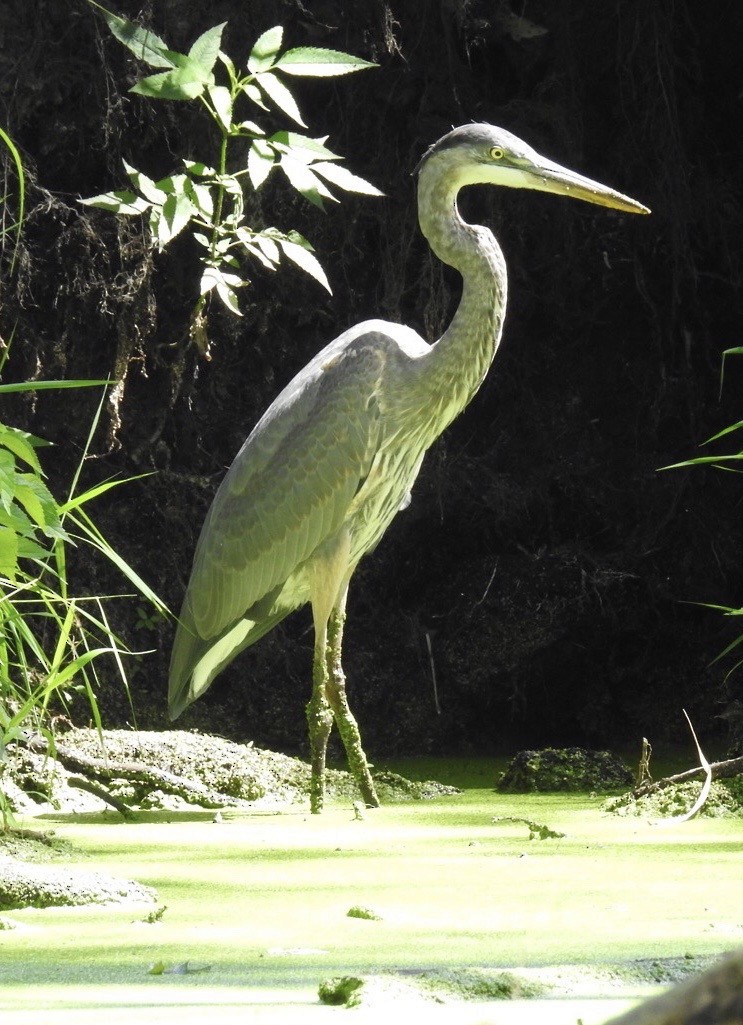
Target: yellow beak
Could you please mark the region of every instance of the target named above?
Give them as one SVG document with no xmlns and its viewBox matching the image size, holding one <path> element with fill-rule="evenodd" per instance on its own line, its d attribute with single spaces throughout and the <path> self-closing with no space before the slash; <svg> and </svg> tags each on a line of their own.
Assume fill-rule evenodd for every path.
<svg viewBox="0 0 743 1025">
<path fill-rule="evenodd" d="M 532 168 L 524 171 L 524 184 L 533 189 L 580 199 L 590 203 L 631 213 L 649 214 L 650 210 L 645 205 L 602 184 L 579 174 L 547 159 L 540 157 Z"/>
</svg>

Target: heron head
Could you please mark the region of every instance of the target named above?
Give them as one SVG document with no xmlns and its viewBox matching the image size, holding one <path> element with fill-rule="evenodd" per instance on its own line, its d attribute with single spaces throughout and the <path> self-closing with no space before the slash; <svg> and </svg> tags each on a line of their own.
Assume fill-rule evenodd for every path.
<svg viewBox="0 0 743 1025">
<path fill-rule="evenodd" d="M 523 188 L 563 195 L 627 212 L 647 214 L 649 209 L 633 199 L 545 158 L 516 136 L 504 129 L 486 124 L 470 124 L 454 129 L 429 148 L 418 165 L 417 172 L 422 175 L 428 167 L 437 167 L 440 174 L 448 176 L 456 187 L 472 184 L 491 184 L 514 188 Z"/>
</svg>

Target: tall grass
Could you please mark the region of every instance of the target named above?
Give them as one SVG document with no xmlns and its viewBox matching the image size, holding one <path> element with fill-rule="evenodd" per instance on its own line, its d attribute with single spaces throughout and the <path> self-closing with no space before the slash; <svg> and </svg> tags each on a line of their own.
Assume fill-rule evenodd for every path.
<svg viewBox="0 0 743 1025">
<path fill-rule="evenodd" d="M 93 500 L 128 481 L 112 479 L 85 490 L 79 488 L 82 467 L 98 423 L 108 381 L 47 381 L 0 386 L 0 394 L 23 391 L 104 386 L 80 462 L 74 474 L 66 500 L 58 502 L 48 490 L 37 451 L 44 443 L 26 432 L 0 422 L 0 823 L 5 830 L 14 824 L 13 807 L 2 783 L 14 748 L 31 732 L 43 736 L 51 752 L 54 748 L 53 707 L 66 707 L 74 695 L 82 695 L 99 730 L 102 726 L 98 700 L 98 668 L 102 658 L 117 672 L 124 688 L 129 695 L 125 664 L 129 650 L 111 628 L 106 608 L 113 596 L 73 594 L 68 569 L 75 550 L 86 544 L 117 567 L 140 594 L 160 612 L 167 612 L 162 602 L 118 552 L 110 546 L 87 510 Z"/>
</svg>

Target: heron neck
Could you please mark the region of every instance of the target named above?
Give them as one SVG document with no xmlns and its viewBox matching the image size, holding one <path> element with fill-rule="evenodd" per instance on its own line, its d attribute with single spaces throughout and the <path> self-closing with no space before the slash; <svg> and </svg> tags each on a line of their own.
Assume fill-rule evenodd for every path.
<svg viewBox="0 0 743 1025">
<path fill-rule="evenodd" d="M 492 362 L 500 339 L 507 299 L 507 272 L 502 252 L 492 233 L 486 228 L 466 223 L 459 214 L 457 203 L 458 186 L 424 168 L 421 173 L 418 196 L 420 226 L 433 251 L 444 263 L 457 269 L 463 278 L 462 297 L 452 322 L 424 359 L 429 394 L 442 399 L 440 431 L 444 429 L 467 404 L 478 389 Z"/>
</svg>

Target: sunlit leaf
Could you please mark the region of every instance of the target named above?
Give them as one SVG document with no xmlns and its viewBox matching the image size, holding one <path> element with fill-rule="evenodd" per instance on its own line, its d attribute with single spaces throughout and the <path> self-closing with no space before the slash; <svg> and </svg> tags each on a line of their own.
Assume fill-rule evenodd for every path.
<svg viewBox="0 0 743 1025">
<path fill-rule="evenodd" d="M 249 71 L 254 74 L 266 70 L 272 66 L 277 53 L 280 49 L 283 37 L 283 26 L 275 26 L 262 34 L 255 43 L 248 59 L 247 66 Z"/>
<path fill-rule="evenodd" d="M 237 79 L 237 71 L 234 63 L 229 56 L 222 51 L 219 51 L 218 58 L 227 71 L 231 82 L 235 82 Z"/>
<path fill-rule="evenodd" d="M 29 381 L 10 384 L 0 384 L 0 394 L 54 390 L 74 389 L 83 387 L 100 386 L 106 386 L 112 384 L 111 380 L 47 380 L 43 381 Z M 39 444 L 48 444 L 38 439 Z"/>
<path fill-rule="evenodd" d="M 198 64 L 208 72 L 212 71 L 220 52 L 222 34 L 226 24 L 226 22 L 214 26 L 206 31 L 196 40 L 189 51 L 188 57 Z"/>
<path fill-rule="evenodd" d="M 287 74 L 298 76 L 321 77 L 330 77 L 346 74 L 377 66 L 373 63 L 339 51 L 313 47 L 301 47 L 287 50 L 276 63 L 276 67 Z"/>
<path fill-rule="evenodd" d="M 319 160 L 326 161 L 343 159 L 324 145 L 326 137 L 314 139 L 299 133 L 288 131 L 280 131 L 275 133 L 270 137 L 269 142 L 284 152 L 288 152 L 296 159 L 308 163 Z"/>
<path fill-rule="evenodd" d="M 197 208 L 193 205 L 188 196 L 182 193 L 176 193 L 168 196 L 159 213 L 158 230 L 158 239 L 161 249 L 182 231 L 198 212 Z"/>
<path fill-rule="evenodd" d="M 18 206 L 18 215 L 16 224 L 6 230 L 15 230 L 15 240 L 10 262 L 10 273 L 12 274 L 15 267 L 20 242 L 22 226 L 25 219 L 25 200 L 26 192 L 24 167 L 19 151 L 14 142 L 4 129 L 0 126 L 0 139 L 10 154 L 13 164 L 18 184 L 17 196 Z M 0 368 L 3 362 L 0 361 Z"/>
<path fill-rule="evenodd" d="M 196 61 L 185 55 L 172 51 L 166 51 L 175 65 L 171 70 L 144 78 L 129 91 L 152 99 L 189 100 L 196 98 L 202 94 L 206 88 L 214 83 L 214 75 Z"/>
<path fill-rule="evenodd" d="M 302 246 L 286 239 L 280 239 L 279 244 L 287 257 L 322 285 L 332 295 L 332 290 L 322 267 L 314 255 Z"/>
<path fill-rule="evenodd" d="M 187 179 L 184 189 L 186 194 L 200 213 L 207 219 L 211 219 L 214 208 L 214 203 L 211 188 L 205 184 Z"/>
<path fill-rule="evenodd" d="M 246 120 L 238 123 L 233 126 L 235 130 L 238 130 L 258 137 L 266 135 L 264 131 L 255 121 Z"/>
<path fill-rule="evenodd" d="M 262 140 L 256 138 L 251 145 L 248 156 L 247 167 L 250 180 L 254 189 L 258 190 L 270 173 L 275 163 L 275 154 L 271 147 Z"/>
<path fill-rule="evenodd" d="M 217 173 L 215 169 L 199 161 L 195 161 L 184 159 L 183 161 L 184 165 L 189 172 L 200 177 L 213 177 Z"/>
<path fill-rule="evenodd" d="M 321 208 L 323 207 L 323 198 L 336 201 L 336 199 L 320 179 L 316 176 L 308 165 L 292 159 L 288 154 L 284 154 L 279 164 L 293 187 L 315 205 Z"/>
<path fill-rule="evenodd" d="M 100 10 L 113 35 L 139 59 L 153 67 L 172 67 L 172 62 L 165 55 L 168 46 L 151 30 L 137 25 L 109 11 L 93 0 L 88 1 L 99 10 Z"/>
<path fill-rule="evenodd" d="M 163 190 L 157 187 L 156 183 L 146 175 L 130 165 L 125 161 L 123 161 L 125 169 L 129 178 L 135 186 L 150 203 L 158 205 L 162 204 L 167 197 L 167 193 Z"/>
<path fill-rule="evenodd" d="M 274 264 L 279 262 L 280 256 L 279 248 L 275 241 L 260 234 L 255 237 L 255 242 L 269 260 Z"/>
<path fill-rule="evenodd" d="M 225 129 L 230 129 L 232 125 L 232 98 L 229 89 L 223 86 L 211 86 L 208 90 L 208 94 L 221 123 Z"/>
<path fill-rule="evenodd" d="M 19 545 L 18 533 L 8 527 L 0 525 L 0 575 L 15 581 L 17 570 L 18 551 Z"/>
<path fill-rule="evenodd" d="M 81 204 L 103 209 L 119 214 L 129 216 L 140 215 L 146 212 L 150 207 L 150 202 L 132 192 L 124 190 L 119 190 L 80 200 Z"/>
<path fill-rule="evenodd" d="M 272 101 L 278 107 L 298 124 L 306 127 L 296 102 L 290 90 L 272 73 L 268 72 L 256 76 L 256 81 L 260 88 Z"/>
<path fill-rule="evenodd" d="M 57 509 L 57 504 L 46 486 L 37 474 L 16 474 L 15 495 L 16 501 L 23 507 L 30 518 L 35 522 L 37 526 L 45 530 L 59 525 L 59 517 Z"/>
<path fill-rule="evenodd" d="M 207 267 L 202 276 L 200 289 L 202 296 L 214 289 L 227 307 L 238 316 L 242 316 L 234 289 L 246 283 L 237 275 L 232 274 L 215 267 Z"/>
<path fill-rule="evenodd" d="M 318 163 L 312 163 L 312 170 L 343 190 L 373 196 L 383 196 L 382 192 L 366 180 L 353 174 L 345 168 L 335 163 Z"/>
<path fill-rule="evenodd" d="M 27 432 L 0 423 L 0 445 L 31 466 L 37 474 L 41 475 L 42 471 L 35 449 L 40 441 Z"/>
<path fill-rule="evenodd" d="M 260 90 L 254 82 L 246 82 L 241 85 L 241 89 L 250 100 L 262 109 L 266 111 L 269 109 L 265 103 Z"/>
</svg>

